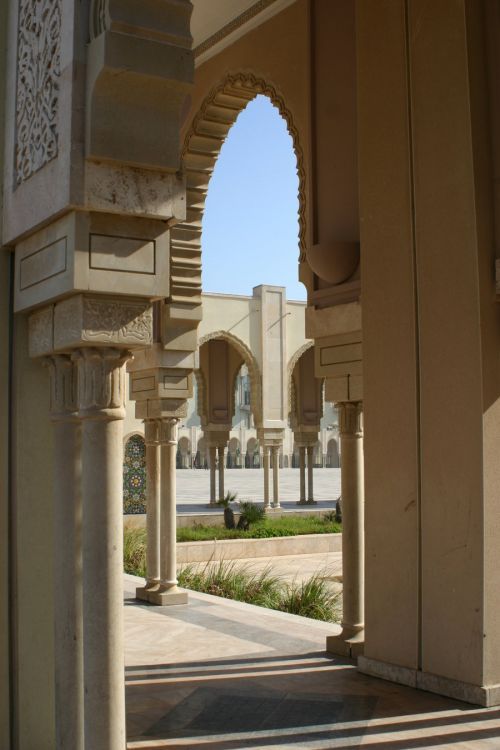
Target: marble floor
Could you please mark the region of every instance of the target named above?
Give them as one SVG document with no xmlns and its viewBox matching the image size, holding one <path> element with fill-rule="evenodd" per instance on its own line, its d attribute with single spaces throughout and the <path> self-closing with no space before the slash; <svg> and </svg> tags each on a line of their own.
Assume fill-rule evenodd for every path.
<svg viewBox="0 0 500 750">
<path fill-rule="evenodd" d="M 177 485 L 177 506 L 178 512 L 192 512 L 199 508 L 206 512 L 205 506 L 209 501 L 210 474 L 208 470 L 198 469 L 178 469 L 176 473 Z M 225 490 L 237 493 L 239 499 L 257 502 L 263 502 L 263 469 L 225 469 Z M 314 469 L 314 495 L 319 504 L 315 508 L 334 508 L 336 500 L 340 494 L 340 469 Z M 279 473 L 280 499 L 283 508 L 296 511 L 301 507 L 296 505 L 299 498 L 299 484 L 300 478 L 298 469 L 282 469 Z M 301 506 L 310 510 L 312 506 Z"/>
<path fill-rule="evenodd" d="M 128 750 L 151 750 L 159 748 L 189 748 L 194 750 L 281 749 L 341 750 L 360 747 L 372 750 L 406 750 L 444 747 L 453 750 L 500 750 L 500 710 L 479 708 L 361 675 L 349 660 L 327 657 L 324 651 L 325 636 L 339 631 L 336 626 L 192 592 L 188 606 L 157 608 L 137 603 L 133 597 L 139 579 L 125 575 L 126 686 L 127 690 Z"/>
</svg>

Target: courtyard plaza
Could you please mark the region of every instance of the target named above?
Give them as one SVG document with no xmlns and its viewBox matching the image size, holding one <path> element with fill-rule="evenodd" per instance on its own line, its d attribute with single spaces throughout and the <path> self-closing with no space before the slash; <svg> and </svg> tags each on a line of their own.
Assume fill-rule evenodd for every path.
<svg viewBox="0 0 500 750">
<path fill-rule="evenodd" d="M 296 504 L 299 498 L 299 469 L 279 469 L 279 479 L 280 503 L 283 510 L 298 511 L 305 510 L 310 511 L 312 506 L 317 510 L 333 509 L 340 494 L 340 484 L 341 480 L 339 468 L 316 468 L 314 472 L 314 497 L 317 502 L 316 506 L 306 505 L 300 506 Z M 202 469 L 178 469 L 176 473 L 177 489 L 177 512 L 181 513 L 201 511 L 206 514 L 209 501 L 209 471 Z M 264 482 L 262 469 L 224 469 L 224 487 L 226 492 L 236 493 L 240 501 L 248 500 L 254 502 L 263 502 L 263 494 Z M 216 506 L 212 511 L 220 513 L 220 507 Z"/>
<path fill-rule="evenodd" d="M 160 748 L 199 748 L 203 750 L 287 749 L 341 750 L 360 747 L 375 750 L 406 750 L 445 747 L 451 750 L 499 750 L 500 714 L 499 708 L 481 709 L 446 698 L 363 675 L 350 660 L 329 656 L 324 652 L 325 637 L 341 630 L 338 626 L 190 591 L 188 606 L 155 607 L 135 601 L 135 588 L 141 579 L 125 575 L 125 644 L 128 750 L 156 750 Z"/>
</svg>

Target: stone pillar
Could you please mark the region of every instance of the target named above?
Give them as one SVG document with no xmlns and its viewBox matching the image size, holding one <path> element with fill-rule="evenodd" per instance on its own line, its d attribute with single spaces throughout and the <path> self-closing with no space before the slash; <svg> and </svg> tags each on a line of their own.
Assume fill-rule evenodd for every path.
<svg viewBox="0 0 500 750">
<path fill-rule="evenodd" d="M 263 445 L 263 457 L 264 479 L 264 507 L 267 511 L 271 507 L 270 502 L 269 481 L 270 467 L 270 447 L 267 445 Z"/>
<path fill-rule="evenodd" d="M 224 464 L 225 450 L 225 445 L 219 445 L 217 449 L 218 451 L 218 478 L 219 482 L 218 493 L 219 500 L 224 500 L 224 474 L 225 468 Z"/>
<path fill-rule="evenodd" d="M 56 750 L 83 750 L 84 701 L 83 680 L 83 639 L 81 566 L 82 562 L 81 535 L 82 512 L 81 501 L 81 457 L 80 453 L 81 435 L 80 423 L 77 417 L 76 368 L 68 355 L 55 355 L 45 361 L 50 370 L 51 411 L 54 433 L 54 577 L 55 601 L 60 601 L 62 606 L 56 607 L 54 627 L 55 667 L 55 680 Z"/>
<path fill-rule="evenodd" d="M 340 635 L 327 637 L 327 652 L 354 657 L 363 653 L 364 643 L 364 480 L 362 402 L 345 402 L 338 404 L 341 447 L 342 451 L 341 479 L 342 519 L 343 530 L 342 537 L 343 602 L 342 631 Z"/>
<path fill-rule="evenodd" d="M 306 451 L 305 446 L 299 446 L 299 461 L 300 483 L 300 493 L 299 504 L 306 504 L 306 492 L 305 471 L 305 467 Z"/>
<path fill-rule="evenodd" d="M 217 450 L 215 446 L 209 446 L 209 459 L 210 481 L 210 505 L 216 505 L 216 450 Z"/>
<path fill-rule="evenodd" d="M 161 482 L 159 430 L 159 420 L 147 419 L 145 423 L 146 469 L 147 505 L 146 509 L 147 539 L 146 570 L 146 586 L 136 588 L 136 598 L 148 600 L 148 592 L 159 587 L 160 581 L 160 504 Z"/>
<path fill-rule="evenodd" d="M 161 505 L 160 528 L 161 551 L 160 562 L 160 588 L 149 593 L 148 598 L 150 602 L 161 606 L 187 603 L 188 597 L 186 592 L 178 589 L 177 583 L 176 556 L 176 463 L 178 418 L 162 418 L 160 422 L 161 472 Z"/>
<path fill-rule="evenodd" d="M 273 467 L 273 508 L 276 509 L 280 508 L 279 489 L 279 445 L 272 445 Z"/>
<path fill-rule="evenodd" d="M 313 481 L 314 459 L 314 446 L 310 445 L 307 448 L 307 463 L 308 485 L 308 493 L 307 504 L 314 504 Z"/>
<path fill-rule="evenodd" d="M 123 624 L 123 514 L 122 493 L 123 451 L 123 419 L 125 415 L 125 364 L 130 355 L 116 348 L 85 348 L 72 355 L 78 366 L 79 415 L 82 420 L 83 576 L 83 615 L 85 742 L 85 750 L 123 750 L 126 742 L 125 729 L 124 651 Z"/>
</svg>

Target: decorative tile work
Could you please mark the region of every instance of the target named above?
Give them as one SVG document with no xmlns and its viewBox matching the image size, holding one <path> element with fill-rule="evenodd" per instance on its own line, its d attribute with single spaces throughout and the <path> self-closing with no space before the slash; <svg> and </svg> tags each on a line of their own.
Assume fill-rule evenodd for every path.
<svg viewBox="0 0 500 750">
<path fill-rule="evenodd" d="M 19 185 L 58 155 L 58 140 L 57 121 L 59 101 L 61 22 L 61 0 L 19 0 L 17 89 L 16 118 L 16 181 Z"/>
<path fill-rule="evenodd" d="M 125 448 L 123 475 L 124 514 L 142 514 L 146 512 L 146 474 L 145 443 L 143 437 L 139 435 L 133 435 L 127 442 Z"/>
</svg>

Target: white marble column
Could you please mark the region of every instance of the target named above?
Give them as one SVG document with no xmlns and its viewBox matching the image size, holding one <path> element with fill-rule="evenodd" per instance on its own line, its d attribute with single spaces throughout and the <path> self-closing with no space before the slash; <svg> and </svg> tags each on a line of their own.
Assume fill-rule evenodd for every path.
<svg viewBox="0 0 500 750">
<path fill-rule="evenodd" d="M 78 366 L 79 415 L 82 420 L 83 580 L 83 611 L 85 743 L 85 750 L 125 750 L 125 720 L 123 609 L 123 501 L 122 497 L 123 467 L 123 419 L 125 415 L 125 364 L 130 355 L 116 348 L 88 349 L 74 353 L 73 357 Z"/>
<path fill-rule="evenodd" d="M 148 600 L 148 592 L 159 587 L 160 581 L 160 505 L 161 482 L 160 459 L 160 425 L 159 420 L 145 420 L 146 470 L 146 494 L 147 498 L 146 513 L 147 537 L 146 570 L 146 585 L 136 589 L 136 598 Z"/>
<path fill-rule="evenodd" d="M 270 501 L 269 483 L 270 475 L 270 447 L 267 445 L 263 445 L 263 459 L 264 481 L 264 508 L 267 509 L 271 508 Z"/>
<path fill-rule="evenodd" d="M 280 508 L 279 487 L 279 446 L 274 445 L 272 446 L 273 466 L 273 508 L 275 509 Z"/>
<path fill-rule="evenodd" d="M 299 446 L 299 461 L 300 483 L 300 493 L 299 504 L 306 504 L 306 490 L 305 471 L 306 451 L 305 446 Z"/>
<path fill-rule="evenodd" d="M 342 456 L 341 469 L 342 525 L 343 610 L 341 635 L 327 638 L 327 648 L 329 652 L 343 655 L 356 656 L 363 652 L 364 642 L 364 476 L 363 441 L 362 402 L 344 402 L 338 404 L 340 435 Z"/>
<path fill-rule="evenodd" d="M 81 435 L 80 422 L 77 415 L 76 367 L 68 355 L 56 355 L 44 361 L 50 371 L 51 417 L 53 424 L 54 442 L 54 590 L 56 603 L 54 627 L 56 750 L 83 750 L 84 722 L 83 631 L 82 609 L 81 488 Z"/>
<path fill-rule="evenodd" d="M 216 450 L 217 450 L 215 446 L 209 446 L 209 460 L 210 482 L 210 505 L 216 505 L 216 462 L 217 464 L 216 455 Z"/>
<path fill-rule="evenodd" d="M 178 422 L 178 418 L 163 418 L 160 422 L 161 470 L 161 504 L 160 527 L 161 548 L 160 563 L 160 588 L 150 592 L 148 598 L 151 603 L 163 606 L 187 603 L 188 598 L 187 593 L 178 588 L 176 558 L 176 462 Z"/>
<path fill-rule="evenodd" d="M 314 504 L 313 478 L 314 464 L 314 446 L 310 445 L 307 448 L 307 467 L 308 485 L 308 489 L 307 504 Z"/>
<path fill-rule="evenodd" d="M 218 449 L 218 481 L 219 479 L 218 496 L 219 500 L 224 500 L 224 483 L 225 461 L 225 446 L 219 444 Z"/>
</svg>

